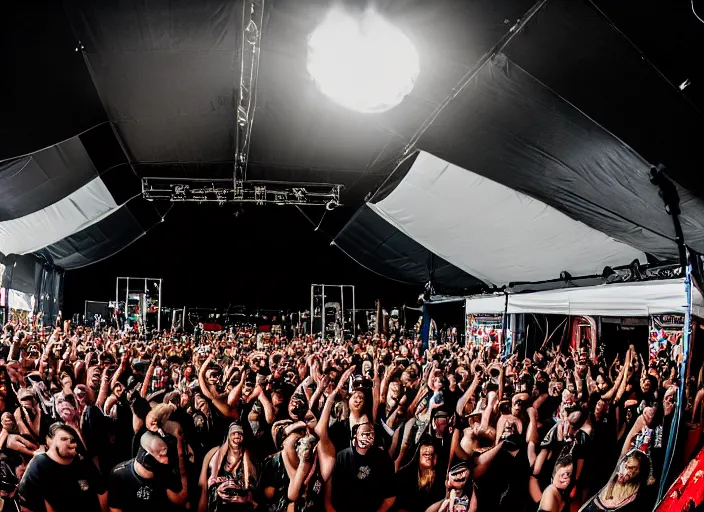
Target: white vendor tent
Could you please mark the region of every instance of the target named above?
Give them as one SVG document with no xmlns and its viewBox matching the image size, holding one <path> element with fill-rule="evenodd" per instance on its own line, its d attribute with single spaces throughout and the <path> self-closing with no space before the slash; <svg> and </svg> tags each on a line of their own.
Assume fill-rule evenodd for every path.
<svg viewBox="0 0 704 512">
<path fill-rule="evenodd" d="M 645 316 L 661 314 L 685 314 L 687 303 L 684 278 L 658 281 L 621 283 L 553 290 L 529 293 L 509 294 L 507 308 L 504 295 L 468 297 L 466 301 L 467 314 L 505 312 L 509 314 L 518 313 L 528 313 L 622 317 Z M 704 296 L 693 286 L 692 291 L 692 314 L 704 319 Z"/>
</svg>

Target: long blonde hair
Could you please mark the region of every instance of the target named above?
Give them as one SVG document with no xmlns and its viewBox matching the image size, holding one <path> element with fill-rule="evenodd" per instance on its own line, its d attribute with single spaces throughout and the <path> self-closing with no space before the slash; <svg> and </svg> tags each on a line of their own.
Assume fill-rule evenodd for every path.
<svg viewBox="0 0 704 512">
<path fill-rule="evenodd" d="M 421 466 L 422 448 L 432 449 L 434 462 L 435 463 L 437 454 L 436 453 L 433 444 L 423 444 L 419 445 L 417 454 L 418 458 L 418 488 L 424 490 L 429 490 L 433 485 L 436 475 L 436 471 L 434 466 L 429 468 L 424 468 Z"/>
</svg>

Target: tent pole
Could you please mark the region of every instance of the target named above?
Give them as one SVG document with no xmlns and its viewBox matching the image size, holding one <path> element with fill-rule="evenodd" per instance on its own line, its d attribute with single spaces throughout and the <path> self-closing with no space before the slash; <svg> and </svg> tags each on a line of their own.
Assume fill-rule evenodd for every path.
<svg viewBox="0 0 704 512">
<path fill-rule="evenodd" d="M 310 306 L 309 323 L 310 321 L 309 328 L 311 333 L 313 332 L 313 328 L 314 308 L 314 292 L 315 284 L 314 284 L 312 285 L 311 286 L 311 291 Z"/>
<path fill-rule="evenodd" d="M 356 304 L 355 289 L 355 285 L 352 285 L 352 307 L 353 311 L 352 316 L 352 324 L 353 341 L 356 340 Z"/>
<path fill-rule="evenodd" d="M 508 306 L 509 296 L 508 292 L 504 289 L 505 298 L 504 311 L 502 319 L 502 331 L 503 329 L 502 337 L 502 342 L 503 346 L 500 351 L 504 356 L 505 359 L 509 357 L 510 354 L 507 352 L 512 348 L 507 344 L 508 321 Z"/>
<path fill-rule="evenodd" d="M 341 303 L 341 315 L 342 331 L 342 335 L 344 341 L 345 321 L 345 314 L 344 299 L 344 295 L 345 285 L 340 285 Z"/>
<path fill-rule="evenodd" d="M 686 266 L 686 276 L 684 284 L 685 288 L 686 303 L 682 342 L 682 360 L 679 365 L 679 387 L 677 391 L 678 396 L 673 419 L 668 437 L 664 465 L 661 476 L 658 497 L 658 502 L 661 500 L 666 490 L 668 481 L 668 476 L 677 446 L 677 441 L 679 430 L 679 426 L 684 408 L 685 392 L 686 378 L 687 380 L 686 370 L 690 353 L 691 325 L 692 283 L 691 269 L 691 265 Z"/>
<path fill-rule="evenodd" d="M 128 324 L 128 318 L 129 320 L 128 312 L 129 292 L 129 277 L 127 277 L 126 280 L 126 291 L 125 310 L 125 314 L 126 318 L 125 325 L 127 328 Z"/>
<path fill-rule="evenodd" d="M 163 279 L 159 279 L 158 305 L 157 312 L 157 329 L 160 333 L 161 331 L 161 311 L 162 289 L 162 285 Z"/>
<path fill-rule="evenodd" d="M 684 407 L 687 363 L 690 350 L 691 320 L 692 298 L 691 288 L 692 284 L 692 266 L 688 261 L 688 253 L 679 216 L 681 212 L 679 195 L 675 186 L 666 174 L 664 165 L 659 164 L 650 168 L 650 181 L 660 189 L 660 195 L 665 204 L 666 212 L 671 216 L 676 236 L 675 241 L 678 247 L 680 263 L 685 279 L 684 283 L 686 300 L 685 313 L 682 341 L 682 360 L 679 366 L 679 385 L 677 401 L 668 439 L 663 470 L 661 476 L 658 497 L 658 502 L 662 499 L 668 480 L 668 476 L 675 453 L 680 422 Z"/>
<path fill-rule="evenodd" d="M 431 317 L 428 310 L 427 302 L 424 300 L 422 307 L 422 328 L 421 326 L 422 344 L 421 355 L 425 354 L 429 347 L 429 341 L 430 329 Z"/>
</svg>

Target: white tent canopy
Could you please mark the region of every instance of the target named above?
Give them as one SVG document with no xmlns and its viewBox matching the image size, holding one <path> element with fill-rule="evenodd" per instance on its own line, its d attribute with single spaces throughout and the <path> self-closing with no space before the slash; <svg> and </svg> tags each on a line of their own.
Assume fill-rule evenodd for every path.
<svg viewBox="0 0 704 512">
<path fill-rule="evenodd" d="M 12 289 L 10 289 L 8 294 L 7 303 L 12 309 L 30 312 L 32 312 L 34 308 L 32 297 L 30 294 L 22 292 Z"/>
<path fill-rule="evenodd" d="M 504 313 L 505 309 L 505 296 L 493 295 L 495 296 L 477 296 L 467 297 L 466 302 L 466 314 L 479 314 Z"/>
<path fill-rule="evenodd" d="M 620 283 L 597 286 L 563 289 L 521 294 L 510 294 L 506 313 L 528 313 L 622 317 L 645 316 L 660 314 L 684 314 L 687 303 L 683 279 L 646 282 Z M 480 313 L 496 313 L 505 311 L 505 298 L 500 296 L 467 297 L 466 304 L 467 314 Z M 692 314 L 704 318 L 704 298 L 695 287 L 692 287 Z"/>
<path fill-rule="evenodd" d="M 367 204 L 378 216 L 424 247 L 462 270 L 486 283 L 499 285 L 512 282 L 549 280 L 556 277 L 564 270 L 575 276 L 600 274 L 606 266 L 628 265 L 635 260 L 645 263 L 647 259 L 644 253 L 582 223 L 536 199 L 421 151 L 409 172 L 390 194 L 378 202 Z"/>
</svg>

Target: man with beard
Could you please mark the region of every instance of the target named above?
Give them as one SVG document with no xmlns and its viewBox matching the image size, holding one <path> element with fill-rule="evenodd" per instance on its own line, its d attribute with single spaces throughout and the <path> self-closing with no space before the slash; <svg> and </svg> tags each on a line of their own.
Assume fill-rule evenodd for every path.
<svg viewBox="0 0 704 512">
<path fill-rule="evenodd" d="M 106 501 L 106 491 L 98 470 L 90 459 L 81 458 L 76 452 L 78 436 L 72 427 L 59 423 L 53 423 L 47 436 L 48 452 L 37 455 L 31 460 L 22 478 L 19 489 L 23 506 L 32 511 L 74 511 L 99 512 Z"/>
<path fill-rule="evenodd" d="M 109 486 L 109 504 L 111 512 L 170 511 L 185 503 L 187 496 L 187 490 L 183 454 L 179 453 L 179 459 L 180 480 L 176 479 L 169 465 L 168 444 L 160 437 L 150 432 L 146 432 L 140 439 L 140 448 L 135 458 L 117 465 L 111 472 Z"/>
<path fill-rule="evenodd" d="M 396 499 L 396 491 L 394 487 L 394 464 L 387 453 L 374 445 L 375 437 L 375 430 L 373 424 L 365 422 L 355 425 L 352 429 L 353 446 L 338 453 L 331 481 L 330 505 L 336 512 L 371 511 L 385 512 L 392 507 Z"/>
<path fill-rule="evenodd" d="M 212 449 L 205 456 L 200 477 L 201 496 L 198 508 L 199 512 L 228 512 L 253 510 L 252 497 L 250 489 L 256 482 L 256 471 L 243 444 L 244 440 L 244 431 L 240 423 L 234 422 L 230 424 L 226 439 L 223 444 Z"/>
<path fill-rule="evenodd" d="M 651 466 L 648 457 L 641 451 L 634 449 L 624 456 L 618 465 L 617 470 L 604 488 L 581 508 L 579 512 L 592 512 L 613 511 L 626 512 L 644 510 L 648 501 L 647 490 L 650 478 Z"/>
</svg>

